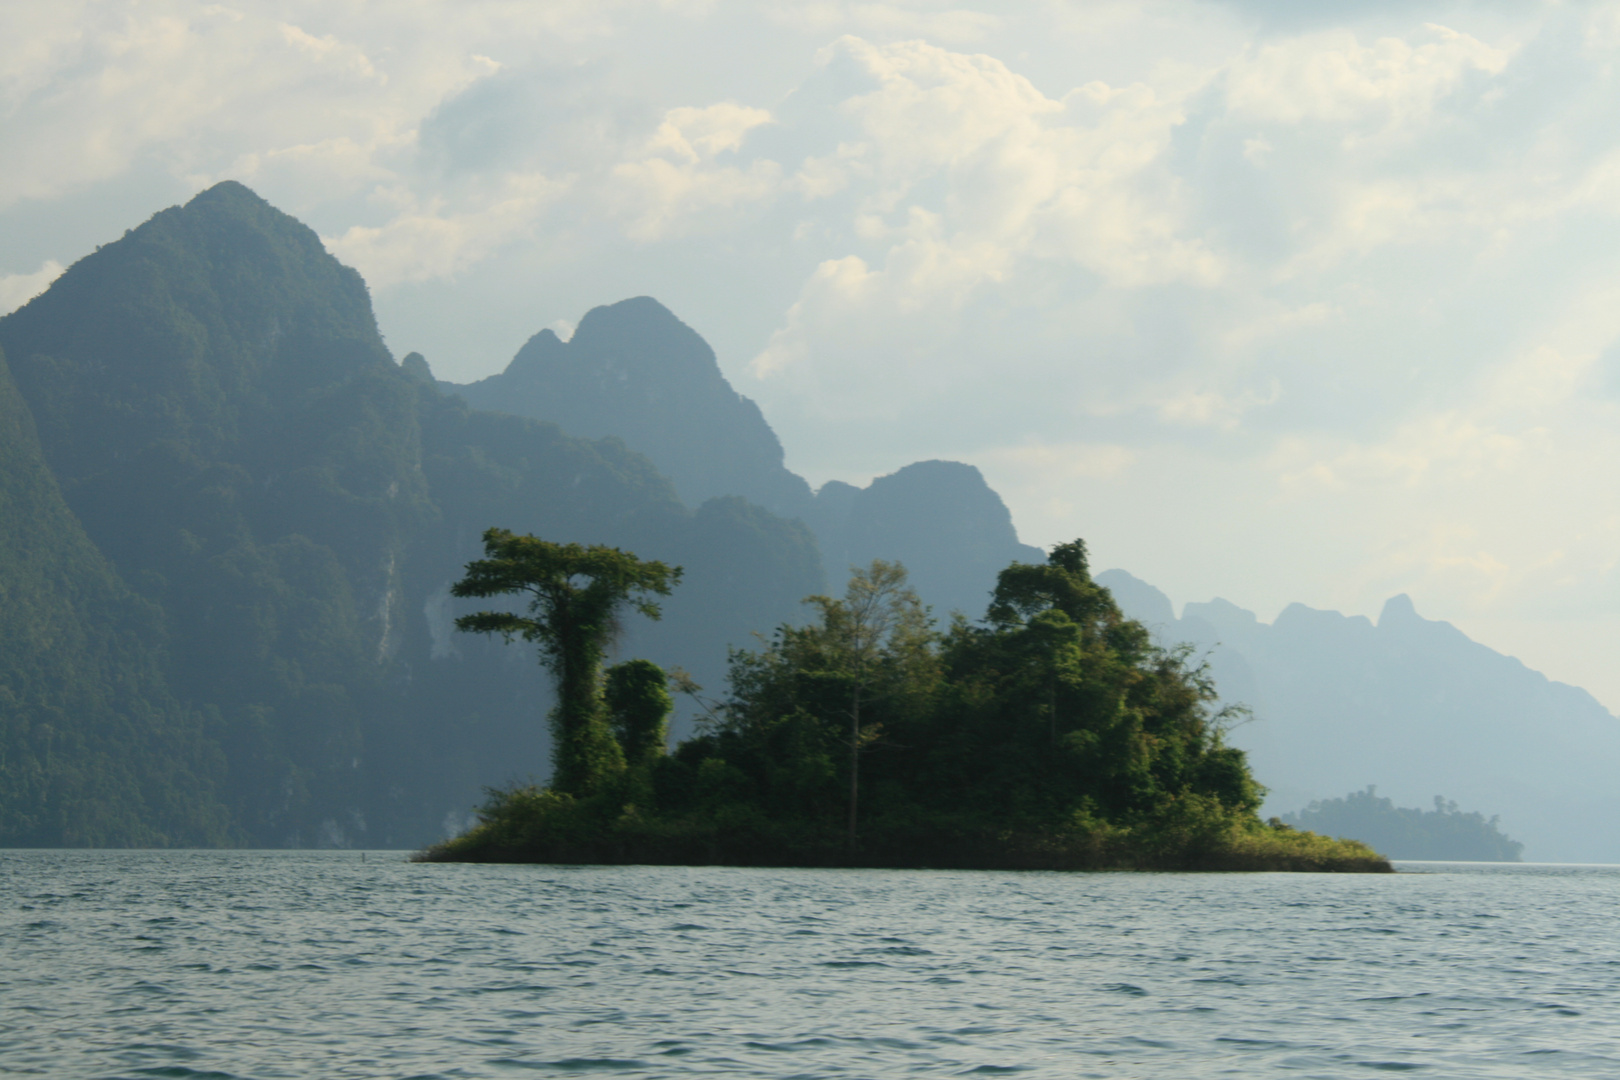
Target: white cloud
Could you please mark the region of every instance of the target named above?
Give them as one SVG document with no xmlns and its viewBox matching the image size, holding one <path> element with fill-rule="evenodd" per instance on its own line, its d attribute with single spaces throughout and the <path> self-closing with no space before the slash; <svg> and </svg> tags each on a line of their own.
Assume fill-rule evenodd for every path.
<svg viewBox="0 0 1620 1080">
<path fill-rule="evenodd" d="M 781 187 L 782 169 L 775 161 L 760 159 L 741 167 L 716 160 L 736 153 L 751 130 L 772 121 L 769 111 L 728 102 L 702 108 L 682 107 L 670 110 L 639 156 L 612 166 L 613 188 L 607 199 L 611 212 L 624 221 L 627 234 L 636 240 L 651 241 L 688 231 L 718 211 L 738 209 L 770 200 Z"/>
<path fill-rule="evenodd" d="M 177 0 L 153 0 L 140 4 L 11 4 L 0 40 L 0 100 L 11 164 L 0 178 L 0 209 L 23 199 L 53 198 L 119 175 L 145 155 L 157 154 L 178 177 L 209 179 L 226 175 L 231 161 L 348 140 L 375 155 L 393 152 L 434 105 L 498 66 L 493 54 L 572 44 L 608 33 L 625 5 L 495 0 L 450 5 L 436 0 L 401 0 L 382 12 L 360 0 L 249 2 L 230 7 Z M 362 181 L 376 169 L 360 169 Z"/>
<path fill-rule="evenodd" d="M 1211 389 L 1190 389 L 1173 392 L 1158 397 L 1153 404 L 1158 415 L 1165 423 L 1197 427 L 1213 427 L 1230 431 L 1238 429 L 1248 413 L 1257 408 L 1275 404 L 1282 396 L 1281 383 L 1273 379 L 1263 392 L 1250 387 L 1234 395 Z"/>
<path fill-rule="evenodd" d="M 919 374 L 909 357 L 931 355 L 927 378 L 938 387 L 958 374 L 953 365 L 979 366 L 973 357 L 953 356 L 948 343 L 976 303 L 1005 304 L 1013 291 L 1059 288 L 1076 274 L 1119 288 L 1218 281 L 1223 271 L 1217 256 L 1198 237 L 1182 230 L 1183 194 L 1162 160 L 1181 111 L 1142 85 L 1114 88 L 1093 81 L 1060 100 L 1049 97 L 994 57 L 961 54 L 917 41 L 881 46 L 847 36 L 821 56 L 828 77 L 849 80 L 835 111 L 848 120 L 832 154 L 808 156 L 798 175 L 803 197 L 814 202 L 847 190 L 846 203 L 823 213 L 847 213 L 842 233 L 854 251 L 823 260 L 752 367 L 759 377 L 797 373 L 795 393 L 819 386 L 825 411 L 861 410 Z"/>
<path fill-rule="evenodd" d="M 771 6 L 773 17 L 803 33 L 832 36 L 846 31 L 881 38 L 921 38 L 957 45 L 978 42 L 1000 26 L 1002 20 L 988 12 L 927 2 L 916 3 L 841 2 L 837 0 L 784 0 Z"/>
<path fill-rule="evenodd" d="M 1293 308 L 1275 302 L 1262 300 L 1253 316 L 1242 320 L 1236 320 L 1221 331 L 1219 337 L 1220 344 L 1228 353 L 1238 353 L 1252 348 L 1258 344 L 1281 337 L 1302 332 L 1319 332 L 1330 324 L 1343 325 L 1344 315 L 1342 308 L 1323 301 L 1312 301 Z"/>
<path fill-rule="evenodd" d="M 451 210 L 440 200 L 420 205 L 409 192 L 395 192 L 401 208 L 384 226 L 353 226 L 339 236 L 322 238 L 326 246 L 337 258 L 359 269 L 373 289 L 386 289 L 401 283 L 451 278 L 509 245 L 532 239 L 546 212 L 570 186 L 566 180 L 553 181 L 540 174 L 506 176 L 472 207 Z"/>
<path fill-rule="evenodd" d="M 772 120 L 769 111 L 728 102 L 703 108 L 683 107 L 670 110 L 648 145 L 648 150 L 666 152 L 678 160 L 691 164 L 711 159 L 723 152 L 738 150 L 749 131 Z"/>
<path fill-rule="evenodd" d="M 1441 99 L 1458 88 L 1470 73 L 1501 74 L 1512 54 L 1511 48 L 1494 48 L 1464 33 L 1431 23 L 1422 28 L 1428 40 L 1419 44 L 1389 36 L 1364 44 L 1353 30 L 1341 29 L 1262 45 L 1252 57 L 1236 64 L 1226 78 L 1227 101 L 1234 115 L 1277 124 L 1329 124 L 1339 128 L 1347 139 L 1358 140 L 1370 135 L 1417 127 L 1432 117 Z"/>
<path fill-rule="evenodd" d="M 970 247 L 985 243 L 1024 254 L 1076 262 L 1111 278 L 1137 284 L 1219 274 L 1211 255 L 1196 242 L 1177 235 L 1177 191 L 1168 174 L 1150 175 L 1181 118 L 1176 105 L 1160 101 L 1146 85 L 1112 88 L 1094 81 L 1060 100 L 1049 98 L 995 57 L 954 53 L 916 41 L 883 47 L 845 37 L 825 61 L 847 58 L 865 74 L 869 84 L 838 107 L 853 122 L 861 154 L 844 153 L 863 163 L 870 178 L 862 209 L 876 215 L 909 214 L 924 187 L 947 185 L 926 209 L 938 215 L 941 227 Z M 896 227 L 911 232 L 910 221 Z"/>
<path fill-rule="evenodd" d="M 329 66 L 345 74 L 386 83 L 386 77 L 379 72 L 363 51 L 354 45 L 341 42 L 332 34 L 317 37 L 292 24 L 282 23 L 280 30 L 285 41 L 312 61 Z"/>
</svg>

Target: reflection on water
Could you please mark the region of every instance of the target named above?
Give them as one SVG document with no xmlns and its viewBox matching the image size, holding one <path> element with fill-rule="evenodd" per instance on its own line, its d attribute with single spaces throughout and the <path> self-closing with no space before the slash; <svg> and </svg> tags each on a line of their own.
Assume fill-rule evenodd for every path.
<svg viewBox="0 0 1620 1080">
<path fill-rule="evenodd" d="M 1378 1071 L 1416 1071 L 1424 1077 L 1613 1076 L 1620 1065 L 1620 937 L 1613 928 L 1620 868 L 1402 863 L 1399 876 L 1002 873 L 413 865 L 400 853 L 214 852 L 0 852 L 0 1074 L 58 1077 L 506 1077 L 519 1075 L 849 1077 L 1019 1074 L 1032 1077 L 1365 1076 Z"/>
</svg>

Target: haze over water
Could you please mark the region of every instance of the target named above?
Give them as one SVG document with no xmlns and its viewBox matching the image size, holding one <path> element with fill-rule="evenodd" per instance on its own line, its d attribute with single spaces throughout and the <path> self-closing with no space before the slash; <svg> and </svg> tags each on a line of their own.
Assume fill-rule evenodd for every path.
<svg viewBox="0 0 1620 1080">
<path fill-rule="evenodd" d="M 1384 1070 L 1457 1078 L 1612 1075 L 1620 1055 L 1620 949 L 1611 914 L 1620 868 L 1432 864 L 1395 876 L 973 873 L 406 864 L 401 853 L 10 851 L 0 857 L 0 1075 L 67 1077 L 486 1077 L 527 1075 L 825 1077 L 1020 1075 L 1035 1077 L 1363 1076 Z"/>
</svg>

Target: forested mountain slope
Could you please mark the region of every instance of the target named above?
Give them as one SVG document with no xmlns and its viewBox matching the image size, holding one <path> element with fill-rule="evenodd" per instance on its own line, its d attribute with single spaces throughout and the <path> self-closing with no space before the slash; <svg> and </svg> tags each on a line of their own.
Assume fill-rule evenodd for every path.
<svg viewBox="0 0 1620 1080">
<path fill-rule="evenodd" d="M 1206 654 L 1224 700 L 1250 705 L 1255 719 L 1231 732 L 1232 744 L 1247 750 L 1257 778 L 1272 789 L 1266 813 L 1297 811 L 1313 800 L 1341 799 L 1370 785 L 1400 805 L 1424 806 L 1440 795 L 1469 811 L 1501 817 L 1502 831 L 1525 844 L 1525 859 L 1550 861 L 1620 862 L 1620 788 L 1620 722 L 1584 690 L 1557 682 L 1471 639 L 1449 623 L 1423 619 L 1404 594 L 1388 600 L 1377 622 L 1293 604 L 1269 624 L 1225 600 L 1186 604 L 1179 619 L 1163 593 L 1119 570 L 1097 575 L 1126 613 L 1148 625 L 1164 642 L 1189 642 Z"/>
<path fill-rule="evenodd" d="M 232 838 L 228 812 L 217 799 L 224 763 L 205 731 L 200 712 L 179 706 L 164 684 L 162 620 L 155 606 L 130 593 L 91 542 L 67 506 L 41 452 L 31 418 L 0 355 L 0 844 L 54 843 L 117 845 L 217 844 Z"/>
<path fill-rule="evenodd" d="M 546 770 L 546 690 L 529 654 L 481 641 L 456 640 L 446 629 L 456 610 L 445 591 L 491 524 L 565 540 L 611 543 L 688 567 L 687 586 L 657 627 L 633 628 L 627 647 L 717 681 L 727 647 L 798 613 L 800 597 L 823 586 L 818 554 L 806 528 L 734 499 L 688 510 L 652 464 L 617 441 L 576 439 L 550 424 L 476 411 L 394 362 L 380 340 L 363 281 L 325 252 L 316 234 L 236 183 L 224 183 L 154 218 L 74 265 L 47 292 L 0 322 L 0 337 L 60 492 L 105 561 L 145 599 L 111 621 L 154 650 L 167 638 L 166 682 L 182 703 L 172 714 L 206 716 L 224 795 L 239 833 L 251 843 L 417 845 L 453 826 L 485 785 Z M 46 832 L 0 836 L 0 842 L 75 842 L 73 835 Z M 122 799 L 129 813 L 152 824 L 153 812 Z M 9 726 L 0 753 L 21 752 Z M 34 673 L 46 660 L 11 654 Z M 7 484 L 25 474 L 6 457 Z"/>
</svg>

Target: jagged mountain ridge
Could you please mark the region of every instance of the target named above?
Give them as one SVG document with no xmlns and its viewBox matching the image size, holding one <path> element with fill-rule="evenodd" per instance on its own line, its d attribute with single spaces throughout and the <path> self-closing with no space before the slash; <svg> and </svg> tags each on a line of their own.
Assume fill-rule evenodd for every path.
<svg viewBox="0 0 1620 1080">
<path fill-rule="evenodd" d="M 503 372 L 464 386 L 445 384 L 477 408 L 557 422 L 574 435 L 589 438 L 617 437 L 658 465 L 687 503 L 695 506 L 713 497 L 740 496 L 788 517 L 804 517 L 812 498 L 808 483 L 785 468 L 783 447 L 756 404 L 729 386 L 708 343 L 655 299 L 640 296 L 588 311 L 565 343 L 550 329 L 542 329 L 523 345 Z"/>
<path fill-rule="evenodd" d="M 1018 544 L 1006 508 L 969 465 L 920 462 L 861 489 L 832 482 L 808 499 L 800 525 L 733 495 L 688 509 L 655 464 L 614 438 L 580 439 L 556 424 L 475 409 L 435 385 L 425 361 L 395 365 L 377 335 L 363 281 L 325 254 L 313 232 L 229 183 L 162 214 L 78 263 L 45 294 L 0 322 L 18 393 L 8 406 L 0 377 L 0 523 L 14 558 L 1 560 L 0 769 L 16 807 L 49 806 L 55 816 L 0 811 L 0 843 L 420 844 L 458 823 L 483 785 L 546 771 L 546 686 L 530 655 L 448 629 L 458 609 L 446 592 L 490 523 L 564 539 L 613 543 L 688 567 L 663 623 L 634 628 L 623 651 L 689 667 L 715 687 L 727 647 L 799 614 L 797 599 L 826 585 L 821 563 L 899 557 L 937 610 L 979 612 L 996 568 L 1040 553 Z M 1288 809 L 1366 786 L 1420 805 L 1437 793 L 1496 814 L 1535 858 L 1611 859 L 1613 719 L 1582 693 L 1503 666 L 1491 680 L 1474 669 L 1497 655 L 1396 605 L 1376 624 L 1293 607 L 1268 628 L 1225 602 L 1189 606 L 1178 621 L 1167 600 L 1108 579 L 1128 612 L 1164 625 L 1167 639 L 1213 644 L 1216 677 L 1226 697 L 1255 704 L 1262 719 L 1235 734 Z M 1473 720 L 1507 700 L 1513 714 L 1494 726 Z M 1333 642 L 1335 661 L 1288 642 Z M 1394 763 L 1444 763 L 1386 779 Z M 1537 730 L 1523 716 L 1573 717 Z M 785 472 L 773 434 L 763 459 Z M 1326 696 L 1340 703 L 1326 713 L 1303 708 Z"/>
<path fill-rule="evenodd" d="M 1223 699 L 1252 707 L 1255 720 L 1232 731 L 1233 742 L 1248 751 L 1258 779 L 1272 788 L 1267 812 L 1296 811 L 1315 799 L 1341 798 L 1370 784 L 1402 806 L 1427 806 L 1437 794 L 1501 820 L 1503 831 L 1526 844 L 1526 859 L 1550 861 L 1620 862 L 1620 797 L 1613 780 L 1620 771 L 1620 722 L 1584 690 L 1557 682 L 1471 639 L 1449 623 L 1423 619 L 1405 594 L 1389 599 L 1377 621 L 1291 604 L 1270 625 L 1225 600 L 1186 604 L 1179 619 L 1164 594 L 1122 570 L 1098 574 L 1127 614 L 1149 626 L 1165 643 L 1188 642 L 1207 655 Z"/>
<path fill-rule="evenodd" d="M 833 480 L 812 495 L 809 483 L 786 468 L 782 445 L 754 402 L 733 390 L 706 341 L 654 298 L 638 297 L 589 310 L 566 343 L 548 328 L 528 339 L 504 371 L 470 384 L 439 383 L 477 407 L 556 423 L 572 433 L 590 437 L 615 436 L 651 459 L 689 501 L 720 495 L 742 496 L 783 515 L 804 520 L 816 535 L 833 591 L 841 589 L 845 571 L 880 558 L 905 564 L 920 595 L 942 616 L 958 610 L 974 619 L 983 613 L 998 572 L 1012 560 L 1042 561 L 1045 553 L 1019 541 L 1007 507 L 972 465 L 941 461 L 918 462 L 876 479 L 864 489 Z M 405 361 L 428 372 L 428 362 L 415 353 Z"/>
<path fill-rule="evenodd" d="M 891 474 L 877 477 L 865 489 L 830 481 L 819 490 L 811 519 L 829 567 L 863 566 L 875 559 L 902 562 L 920 595 L 940 616 L 958 610 L 973 620 L 983 615 L 999 571 L 1014 561 L 1044 563 L 1045 551 L 1019 541 L 1009 510 L 976 467 L 958 462 L 931 460 L 910 464 Z"/>
<path fill-rule="evenodd" d="M 486 785 L 547 771 L 547 688 L 531 653 L 444 632 L 459 608 L 445 593 L 491 524 L 567 540 L 610 543 L 687 566 L 686 587 L 667 605 L 665 622 L 633 629 L 625 648 L 719 681 L 727 647 L 798 613 L 800 597 L 824 584 L 815 543 L 805 527 L 733 498 L 688 510 L 652 464 L 614 439 L 581 440 L 548 423 L 478 411 L 437 389 L 420 369 L 396 366 L 378 335 L 363 281 L 328 255 L 313 232 L 237 184 L 225 183 L 162 213 L 72 266 L 48 291 L 0 322 L 0 336 L 53 483 L 114 576 L 140 593 L 169 643 L 162 674 L 181 706 L 209 719 L 207 742 L 223 765 L 220 787 L 240 836 L 255 844 L 421 845 L 457 823 Z M 162 839 L 177 840 L 137 798 L 121 797 L 122 814 Z M 0 842 L 73 842 L 61 829 L 51 836 L 5 832 Z M 10 761 L 18 737 L 8 725 L 0 751 Z M 157 689 L 140 705 L 162 711 Z M 82 765 L 56 755 L 56 771 Z"/>
</svg>

